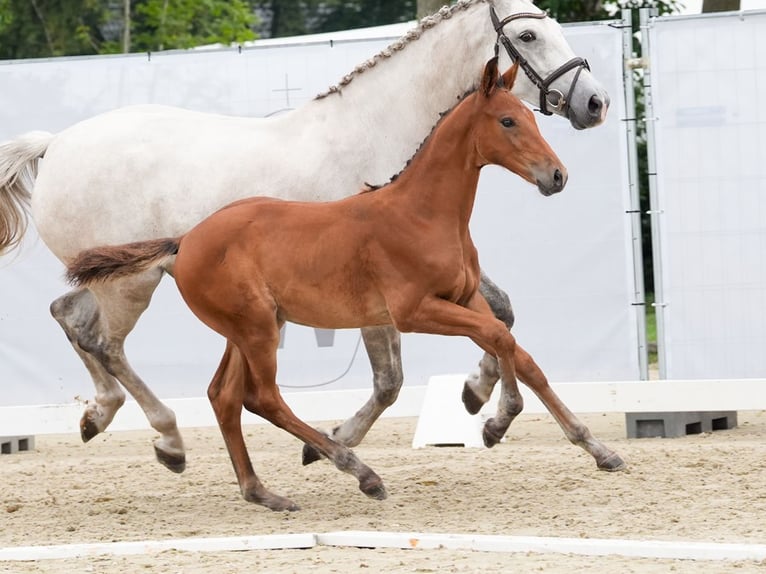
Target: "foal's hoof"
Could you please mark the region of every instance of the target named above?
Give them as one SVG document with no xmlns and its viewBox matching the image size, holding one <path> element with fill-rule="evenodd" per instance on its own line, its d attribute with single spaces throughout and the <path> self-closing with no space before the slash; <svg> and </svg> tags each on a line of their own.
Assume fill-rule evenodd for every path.
<svg viewBox="0 0 766 574">
<path fill-rule="evenodd" d="M 272 495 L 258 503 L 273 511 L 288 511 L 292 512 L 301 510 L 300 506 L 291 501 L 290 499 L 276 495 Z"/>
<path fill-rule="evenodd" d="M 100 431 L 93 420 L 86 415 L 83 415 L 80 422 L 80 432 L 82 441 L 86 443 L 100 433 Z"/>
<path fill-rule="evenodd" d="M 251 494 L 245 493 L 243 496 L 245 500 L 265 507 L 273 511 L 289 511 L 291 512 L 300 510 L 300 506 L 296 504 L 289 499 L 269 492 L 263 492 L 256 494 Z"/>
<path fill-rule="evenodd" d="M 505 433 L 505 429 L 501 429 L 496 426 L 494 422 L 494 418 L 490 418 L 485 423 L 482 434 L 484 444 L 487 448 L 491 448 L 501 441 Z"/>
<path fill-rule="evenodd" d="M 302 450 L 302 464 L 305 466 L 317 461 L 321 459 L 322 457 L 321 453 L 314 447 L 305 443 Z"/>
<path fill-rule="evenodd" d="M 463 387 L 462 397 L 462 401 L 468 413 L 474 415 L 480 411 L 484 404 L 484 403 L 473 390 L 469 385 L 467 381 Z"/>
<path fill-rule="evenodd" d="M 385 500 L 387 497 L 387 492 L 384 485 L 380 479 L 372 484 L 364 485 L 360 485 L 360 490 L 366 495 L 371 498 L 378 500 Z"/>
<path fill-rule="evenodd" d="M 185 454 L 178 455 L 169 453 L 161 450 L 155 446 L 155 453 L 158 461 L 174 473 L 182 473 L 185 469 Z"/>
<path fill-rule="evenodd" d="M 627 467 L 626 463 L 623 460 L 617 453 L 613 453 L 604 460 L 597 463 L 598 469 L 610 472 L 615 472 L 625 470 Z"/>
</svg>

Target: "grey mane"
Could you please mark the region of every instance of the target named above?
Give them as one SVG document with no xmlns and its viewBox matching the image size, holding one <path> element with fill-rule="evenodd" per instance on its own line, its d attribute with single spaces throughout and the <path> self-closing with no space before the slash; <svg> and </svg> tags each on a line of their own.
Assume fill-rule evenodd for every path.
<svg viewBox="0 0 766 574">
<path fill-rule="evenodd" d="M 392 176 L 389 181 L 383 184 L 373 184 L 366 182 L 364 184 L 365 188 L 360 193 L 364 193 L 378 190 L 396 181 L 409 167 L 412 162 L 432 136 L 436 129 L 442 122 L 445 117 L 465 99 L 477 91 L 475 88 L 469 90 L 457 98 L 457 102 L 450 108 L 444 112 L 440 112 L 438 120 L 424 140 L 420 144 L 415 152 L 406 162 L 403 168 L 397 173 Z"/>
</svg>

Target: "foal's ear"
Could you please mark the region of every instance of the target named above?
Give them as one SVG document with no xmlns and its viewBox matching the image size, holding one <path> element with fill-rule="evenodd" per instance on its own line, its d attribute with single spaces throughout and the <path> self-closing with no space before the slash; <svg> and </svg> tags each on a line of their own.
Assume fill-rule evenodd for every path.
<svg viewBox="0 0 766 574">
<path fill-rule="evenodd" d="M 517 74 L 519 67 L 518 59 L 516 60 L 512 66 L 502 76 L 501 80 L 503 85 L 506 89 L 511 90 L 514 84 Z"/>
<path fill-rule="evenodd" d="M 499 78 L 498 67 L 498 58 L 496 55 L 486 63 L 481 84 L 481 92 L 484 97 L 489 97 L 493 90 L 496 86 Z"/>
</svg>

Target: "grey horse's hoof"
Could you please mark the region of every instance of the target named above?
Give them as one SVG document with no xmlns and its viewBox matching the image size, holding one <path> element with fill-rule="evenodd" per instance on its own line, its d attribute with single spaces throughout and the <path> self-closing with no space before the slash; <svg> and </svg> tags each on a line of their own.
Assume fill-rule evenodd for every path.
<svg viewBox="0 0 766 574">
<path fill-rule="evenodd" d="M 174 473 L 182 473 L 185 469 L 185 454 L 177 455 L 170 454 L 155 447 L 155 453 L 158 461 Z"/>
<path fill-rule="evenodd" d="M 322 457 L 321 453 L 314 447 L 305 443 L 302 450 L 302 464 L 305 466 L 317 461 L 321 459 Z"/>
<path fill-rule="evenodd" d="M 484 425 L 482 435 L 484 444 L 487 448 L 491 448 L 501 441 L 505 433 L 505 429 L 500 429 L 495 425 L 494 418 L 490 418 Z"/>
<path fill-rule="evenodd" d="M 463 387 L 462 397 L 462 401 L 468 413 L 474 415 L 478 413 L 484 405 L 484 401 L 482 401 L 469 385 L 467 381 Z"/>
<path fill-rule="evenodd" d="M 100 433 L 100 432 L 95 423 L 89 418 L 84 415 L 80 422 L 80 433 L 82 441 L 86 443 Z"/>
</svg>

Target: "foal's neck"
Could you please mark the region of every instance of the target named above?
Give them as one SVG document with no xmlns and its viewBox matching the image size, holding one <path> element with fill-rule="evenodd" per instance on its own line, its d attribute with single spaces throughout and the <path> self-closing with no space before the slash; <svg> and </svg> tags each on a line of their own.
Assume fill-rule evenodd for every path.
<svg viewBox="0 0 766 574">
<path fill-rule="evenodd" d="M 473 132 L 475 115 L 474 106 L 475 93 L 462 102 L 439 123 L 403 172 L 388 187 L 391 194 L 402 194 L 407 198 L 399 197 L 407 204 L 420 206 L 422 213 L 454 220 L 461 230 L 467 228 L 473 208 L 482 162 L 477 151 Z"/>
</svg>

